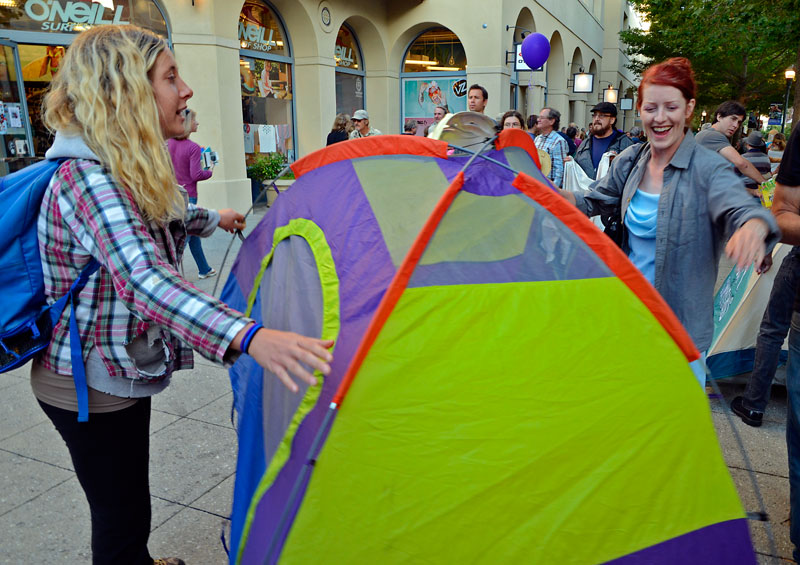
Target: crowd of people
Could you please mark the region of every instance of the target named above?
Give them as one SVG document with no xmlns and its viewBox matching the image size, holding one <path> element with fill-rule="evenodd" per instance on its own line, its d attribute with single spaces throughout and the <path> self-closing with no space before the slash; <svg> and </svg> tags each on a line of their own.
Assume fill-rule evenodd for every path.
<svg viewBox="0 0 800 565">
<path fill-rule="evenodd" d="M 38 229 L 47 295 L 62 296 L 92 257 L 102 265 L 81 294 L 81 307 L 75 311 L 89 388 L 90 421 L 77 423 L 66 310 L 54 329 L 52 342 L 31 368 L 31 381 L 35 397 L 66 443 L 91 511 L 93 563 L 153 563 L 147 548 L 150 525 L 150 498 L 148 481 L 150 396 L 166 388 L 173 371 L 192 368 L 191 349 L 220 364 L 229 365 L 244 351 L 295 392 L 298 387 L 290 375 L 312 385 L 317 383 L 311 371 L 330 372 L 332 342 L 264 328 L 186 282 L 178 268 L 187 236 L 201 276 L 213 276 L 195 236 L 207 236 L 217 228 L 231 231 L 244 227 L 244 217 L 233 210 L 211 211 L 196 205 L 196 183 L 212 174 L 197 168 L 197 150 L 188 139 L 198 122 L 186 104 L 192 96 L 164 39 L 137 26 L 98 26 L 76 36 L 45 99 L 44 119 L 56 138 L 46 157 L 67 159 L 55 174 L 42 206 Z M 769 269 L 771 248 L 780 240 L 800 246 L 800 141 L 796 130 L 789 141 L 775 133 L 765 141 L 758 131 L 746 136 L 743 155 L 730 143 L 745 117 L 744 107 L 727 101 L 716 110 L 712 125 L 695 136 L 690 127 L 696 103 L 696 82 L 688 59 L 674 58 L 651 66 L 642 75 L 637 102 L 643 126 L 624 133 L 616 127 L 617 106 L 605 102 L 595 105 L 587 132 L 574 124 L 562 126 L 560 112 L 548 106 L 527 119 L 514 109 L 499 117 L 496 127 L 528 130 L 538 149 L 550 156 L 549 179 L 560 189 L 566 164 L 571 160 L 595 181 L 587 193 L 559 192 L 588 216 L 603 215 L 622 224 L 619 246 L 668 303 L 703 354 L 710 346 L 713 332 L 713 292 L 722 250 L 741 268 Z M 734 400 L 733 410 L 750 425 L 760 425 L 776 360 L 775 346 L 791 327 L 787 437 L 789 452 L 793 542 L 800 547 L 800 362 L 800 298 L 795 299 L 800 276 L 797 246 L 783 263 L 762 326 L 764 352 L 745 395 Z M 380 134 L 364 109 L 336 116 L 327 144 Z M 746 191 L 747 182 L 760 184 L 777 171 L 774 216 Z M 484 113 L 489 95 L 479 84 L 467 89 L 468 110 Z M 597 178 L 603 155 L 613 155 L 607 173 Z M 446 107 L 435 108 L 436 124 L 449 113 Z M 703 364 L 696 364 L 696 377 L 705 385 Z M 416 134 L 416 123 L 404 124 L 405 133 Z"/>
</svg>

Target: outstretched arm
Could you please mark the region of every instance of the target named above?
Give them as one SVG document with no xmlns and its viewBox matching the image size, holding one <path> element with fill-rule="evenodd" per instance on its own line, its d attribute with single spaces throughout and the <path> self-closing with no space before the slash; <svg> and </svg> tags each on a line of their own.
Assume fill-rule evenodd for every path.
<svg viewBox="0 0 800 565">
<path fill-rule="evenodd" d="M 719 151 L 720 155 L 721 155 L 736 166 L 741 173 L 757 183 L 761 184 L 767 180 L 755 167 L 752 163 L 743 157 L 732 147 L 725 147 Z"/>
<path fill-rule="evenodd" d="M 263 367 L 277 376 L 286 387 L 293 392 L 298 392 L 298 384 L 290 377 L 290 373 L 311 386 L 317 385 L 317 379 L 301 365 L 306 364 L 314 371 L 319 371 L 324 375 L 329 375 L 332 356 L 329 350 L 333 345 L 333 341 L 307 337 L 295 333 L 261 328 L 254 335 L 246 351 L 253 358 Z M 242 351 L 242 341 L 254 324 L 250 324 L 238 333 L 231 344 L 231 348 Z"/>
</svg>

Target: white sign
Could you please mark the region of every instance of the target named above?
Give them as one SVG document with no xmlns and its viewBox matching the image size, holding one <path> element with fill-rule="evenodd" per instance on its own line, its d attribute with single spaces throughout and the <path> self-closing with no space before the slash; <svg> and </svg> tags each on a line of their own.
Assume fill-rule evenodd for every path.
<svg viewBox="0 0 800 565">
<path fill-rule="evenodd" d="M 239 40 L 247 42 L 249 44 L 246 48 L 261 51 L 271 51 L 273 47 L 277 47 L 277 42 L 273 40 L 274 30 L 266 28 L 254 23 L 246 23 L 240 20 L 239 25 Z M 266 35 L 267 30 L 270 33 Z"/>
<path fill-rule="evenodd" d="M 524 60 L 522 56 L 522 43 L 516 43 L 515 46 L 515 62 L 514 71 L 543 71 L 543 66 L 535 69 L 531 69 Z"/>
<path fill-rule="evenodd" d="M 5 108 L 8 119 L 9 125 L 12 128 L 22 128 L 23 126 L 21 112 L 21 107 L 19 103 L 8 103 Z"/>
<path fill-rule="evenodd" d="M 353 52 L 352 48 L 346 47 L 338 44 L 335 46 L 335 50 L 334 57 L 335 57 L 337 66 L 348 67 L 352 66 L 354 62 Z"/>
<path fill-rule="evenodd" d="M 92 2 L 70 1 L 62 4 L 60 0 L 27 0 L 24 6 L 24 10 L 28 17 L 37 22 L 42 22 L 41 30 L 71 32 L 78 24 L 101 25 L 105 24 L 126 25 L 131 22 L 122 19 L 123 5 L 118 5 L 113 12 L 113 17 L 106 18 L 106 8 L 101 4 Z"/>
<path fill-rule="evenodd" d="M 515 44 L 515 71 L 530 71 L 531 69 L 524 60 L 522 56 L 522 43 Z"/>
</svg>

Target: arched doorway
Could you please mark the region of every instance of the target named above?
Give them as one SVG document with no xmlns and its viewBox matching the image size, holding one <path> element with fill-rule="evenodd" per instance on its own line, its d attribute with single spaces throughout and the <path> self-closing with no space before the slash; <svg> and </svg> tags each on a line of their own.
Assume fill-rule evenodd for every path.
<svg viewBox="0 0 800 565">
<path fill-rule="evenodd" d="M 561 36 L 559 32 L 555 31 L 550 38 L 551 52 L 545 65 L 547 88 L 546 106 L 559 111 L 563 116 L 567 114 L 569 107 L 569 101 L 567 89 L 566 61 Z"/>
<path fill-rule="evenodd" d="M 365 84 L 365 70 L 363 57 L 360 45 L 352 29 L 346 23 L 340 27 L 336 40 L 334 57 L 336 62 L 336 114 L 345 113 L 352 116 L 355 110 L 366 109 Z"/>
<path fill-rule="evenodd" d="M 417 124 L 417 135 L 422 135 L 426 127 L 434 121 L 434 110 L 436 106 L 446 106 L 449 112 L 453 113 L 466 110 L 467 91 L 466 74 L 467 59 L 463 46 L 456 34 L 444 27 L 435 27 L 427 30 L 418 36 L 409 46 L 403 58 L 403 65 L 401 71 L 401 125 L 407 119 L 414 119 Z"/>
<path fill-rule="evenodd" d="M 277 12 L 263 0 L 245 0 L 239 19 L 240 63 L 240 73 L 245 153 L 245 161 L 248 166 L 263 154 L 279 153 L 290 163 L 295 159 L 295 145 L 293 87 L 293 61 L 290 42 L 284 26 Z"/>
<path fill-rule="evenodd" d="M 515 109 L 521 112 L 523 116 L 527 116 L 531 107 L 529 87 L 532 87 L 533 71 L 514 71 L 514 63 L 510 63 L 511 70 L 510 87 L 510 109 Z M 536 29 L 535 22 L 531 10 L 526 7 L 521 9 L 517 17 L 513 30 L 512 48 L 516 53 L 516 46 L 522 43 L 525 37 L 531 33 L 535 33 Z"/>
</svg>

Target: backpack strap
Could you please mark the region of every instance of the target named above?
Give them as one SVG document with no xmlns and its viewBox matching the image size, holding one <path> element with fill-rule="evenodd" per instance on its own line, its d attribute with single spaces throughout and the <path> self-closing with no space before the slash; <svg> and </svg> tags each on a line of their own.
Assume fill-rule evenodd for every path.
<svg viewBox="0 0 800 565">
<path fill-rule="evenodd" d="M 70 352 L 73 377 L 76 389 L 78 404 L 78 422 L 87 422 L 89 415 L 88 396 L 88 388 L 84 363 L 82 355 L 82 349 L 75 312 L 79 294 L 87 284 L 90 277 L 98 270 L 101 264 L 93 257 L 80 273 L 78 278 L 72 284 L 69 291 L 52 305 L 50 312 L 53 328 L 60 318 L 67 303 L 71 304 L 70 327 Z"/>
</svg>

